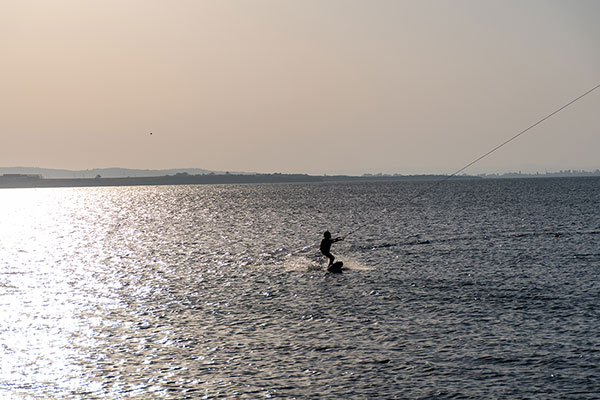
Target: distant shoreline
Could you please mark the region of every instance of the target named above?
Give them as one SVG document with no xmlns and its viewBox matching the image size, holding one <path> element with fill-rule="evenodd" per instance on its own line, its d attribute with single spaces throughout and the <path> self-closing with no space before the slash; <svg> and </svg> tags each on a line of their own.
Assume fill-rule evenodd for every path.
<svg viewBox="0 0 600 400">
<path fill-rule="evenodd" d="M 429 181 L 443 179 L 444 175 L 385 176 L 317 176 L 300 174 L 212 174 L 192 175 L 181 173 L 181 174 L 150 177 L 128 177 L 64 178 L 44 178 L 38 175 L 14 174 L 0 175 L 0 188 L 36 188 L 69 187 L 95 187 L 118 186 L 150 186 L 183 185 L 232 184 L 290 183 L 348 182 L 383 181 Z M 482 179 L 474 176 L 460 176 L 453 179 Z"/>
<path fill-rule="evenodd" d="M 305 175 L 244 175 L 230 174 L 220 175 L 212 174 L 196 175 L 182 174 L 148 177 L 128 177 L 64 178 L 43 178 L 39 176 L 10 174 L 12 175 L 0 175 L 0 188 L 39 188 L 62 187 L 94 187 L 117 186 L 154 186 L 179 185 L 224 184 L 236 184 L 269 183 L 318 182 L 323 181 L 316 177 Z"/>
<path fill-rule="evenodd" d="M 43 178 L 38 175 L 6 174 L 0 176 L 0 188 L 34 188 L 122 186 L 156 186 L 179 185 L 202 185 L 280 183 L 307 183 L 330 182 L 347 182 L 416 180 L 427 181 L 442 179 L 444 175 L 385 176 L 364 177 L 356 176 L 320 176 L 296 174 L 255 174 L 251 175 L 241 174 L 230 174 L 218 175 L 214 174 L 196 175 L 181 174 L 149 177 L 97 178 Z M 480 179 L 482 178 L 460 176 L 455 179 Z"/>
<path fill-rule="evenodd" d="M 0 175 L 0 188 L 48 188 L 71 187 L 148 186 L 187 185 L 234 184 L 298 183 L 341 182 L 372 182 L 411 181 L 435 181 L 447 179 L 449 175 L 368 175 L 358 176 L 336 175 L 326 175 L 320 176 L 300 174 L 208 174 L 192 175 L 185 173 L 178 173 L 174 175 L 168 175 L 148 177 L 108 177 L 104 178 L 99 176 L 95 178 L 44 178 L 39 175 L 17 174 L 8 174 Z M 548 174 L 526 175 L 521 174 L 476 176 L 465 175 L 453 176 L 451 180 L 523 179 L 534 178 L 585 177 L 600 176 L 592 173 L 585 175 L 562 175 Z"/>
</svg>

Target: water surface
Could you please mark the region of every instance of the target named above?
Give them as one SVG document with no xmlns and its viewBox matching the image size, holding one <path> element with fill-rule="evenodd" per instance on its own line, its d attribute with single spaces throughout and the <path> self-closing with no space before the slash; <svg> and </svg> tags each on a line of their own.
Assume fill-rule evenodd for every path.
<svg viewBox="0 0 600 400">
<path fill-rule="evenodd" d="M 597 280 L 600 270 L 600 180 L 596 178 L 448 181 L 415 198 L 429 183 L 355 183 L 33 189 L 0 190 L 0 314 L 0 396 L 7 398 L 384 398 L 597 398 L 600 391 L 600 285 Z M 342 274 L 326 274 L 317 246 L 325 228 L 342 236 L 358 228 L 342 242 L 334 244 L 331 252 L 351 268 Z"/>
</svg>

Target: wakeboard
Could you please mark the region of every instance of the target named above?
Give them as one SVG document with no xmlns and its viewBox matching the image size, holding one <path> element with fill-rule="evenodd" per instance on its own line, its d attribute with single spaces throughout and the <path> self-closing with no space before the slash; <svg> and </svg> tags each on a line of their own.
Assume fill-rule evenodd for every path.
<svg viewBox="0 0 600 400">
<path fill-rule="evenodd" d="M 331 273 L 341 273 L 342 271 L 343 263 L 342 261 L 338 261 L 332 264 L 333 265 L 328 266 L 327 271 Z"/>
</svg>

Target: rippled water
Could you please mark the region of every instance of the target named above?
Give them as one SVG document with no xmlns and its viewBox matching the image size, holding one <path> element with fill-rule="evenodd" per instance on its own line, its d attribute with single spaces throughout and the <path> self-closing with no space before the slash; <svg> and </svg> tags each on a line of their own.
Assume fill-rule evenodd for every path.
<svg viewBox="0 0 600 400">
<path fill-rule="evenodd" d="M 600 212 L 600 179 L 557 179 L 447 182 L 412 200 L 428 183 L 382 183 L 31 189 L 0 190 L 0 398 L 317 398 L 598 398 L 600 394 Z M 344 242 L 335 243 L 331 251 L 351 268 L 340 275 L 325 273 L 317 245 L 325 228 L 343 235 L 357 228 Z"/>
</svg>

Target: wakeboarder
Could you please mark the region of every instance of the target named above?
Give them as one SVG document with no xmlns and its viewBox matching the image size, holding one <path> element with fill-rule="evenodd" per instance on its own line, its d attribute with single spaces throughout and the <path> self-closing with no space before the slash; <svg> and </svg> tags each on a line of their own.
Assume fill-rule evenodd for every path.
<svg viewBox="0 0 600 400">
<path fill-rule="evenodd" d="M 331 253 L 330 251 L 332 243 L 334 243 L 343 240 L 343 238 L 339 237 L 332 239 L 331 234 L 328 230 L 324 232 L 324 237 L 321 242 L 320 246 L 320 250 L 329 260 L 328 268 L 332 266 L 334 262 L 335 257 Z"/>
</svg>

